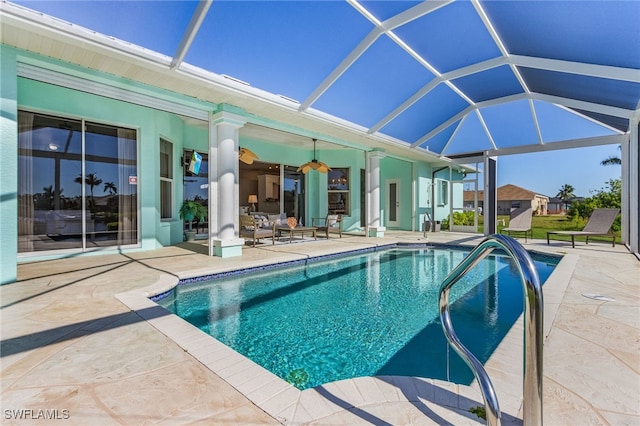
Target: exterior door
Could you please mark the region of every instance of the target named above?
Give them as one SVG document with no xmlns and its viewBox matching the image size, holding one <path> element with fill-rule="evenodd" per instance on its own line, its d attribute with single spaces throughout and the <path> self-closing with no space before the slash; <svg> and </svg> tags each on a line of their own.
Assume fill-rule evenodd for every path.
<svg viewBox="0 0 640 426">
<path fill-rule="evenodd" d="M 85 251 L 103 247 L 118 247 L 139 244 L 137 168 L 137 134 L 136 130 L 19 110 L 18 161 L 18 253 L 44 252 L 59 250 Z"/>
<path fill-rule="evenodd" d="M 450 220 L 450 230 L 456 232 L 464 232 L 477 233 L 478 229 L 478 215 L 480 211 L 478 205 L 479 203 L 477 191 L 477 181 L 474 179 L 451 181 L 449 193 L 451 197 L 450 208 L 450 218 L 455 218 L 455 220 Z"/>
<path fill-rule="evenodd" d="M 310 226 L 312 221 L 305 216 L 305 174 L 297 172 L 297 166 L 288 166 L 284 165 L 284 211 L 288 217 L 295 217 L 301 225 L 306 224 Z"/>
<path fill-rule="evenodd" d="M 400 227 L 400 179 L 391 179 L 386 181 L 387 194 L 386 213 L 387 211 L 386 220 L 386 227 Z"/>
</svg>

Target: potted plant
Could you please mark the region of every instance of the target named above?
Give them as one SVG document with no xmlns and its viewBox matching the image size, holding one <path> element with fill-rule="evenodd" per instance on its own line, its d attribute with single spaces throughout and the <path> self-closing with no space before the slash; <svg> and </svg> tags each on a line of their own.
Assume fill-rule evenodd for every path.
<svg viewBox="0 0 640 426">
<path fill-rule="evenodd" d="M 200 222 L 204 222 L 206 217 L 208 216 L 208 208 L 195 201 L 191 200 L 185 200 L 180 208 L 179 213 L 180 218 L 188 223 L 188 231 L 184 231 L 188 241 L 194 241 L 196 232 L 192 230 L 193 220 L 197 217 Z"/>
</svg>

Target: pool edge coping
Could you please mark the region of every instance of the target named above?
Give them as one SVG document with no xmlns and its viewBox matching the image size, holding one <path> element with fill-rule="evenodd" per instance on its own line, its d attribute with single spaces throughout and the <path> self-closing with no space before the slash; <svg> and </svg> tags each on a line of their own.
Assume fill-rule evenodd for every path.
<svg viewBox="0 0 640 426">
<path fill-rule="evenodd" d="M 468 411 L 472 406 L 483 405 L 476 381 L 467 386 L 435 379 L 399 376 L 389 376 L 388 381 L 382 376 L 371 376 L 352 378 L 328 383 L 301 391 L 289 383 L 157 304 L 152 298 L 171 291 L 183 280 L 194 279 L 194 274 L 162 274 L 156 282 L 146 287 L 115 294 L 116 298 L 161 333 L 191 355 L 205 367 L 221 378 L 258 407 L 283 424 L 302 423 L 327 417 L 342 411 L 359 407 L 358 401 L 349 402 L 352 396 L 340 390 L 345 387 L 356 387 L 358 396 L 376 394 L 377 398 L 362 401 L 366 405 L 390 402 L 413 402 L 411 394 L 423 403 L 427 400 L 435 404 L 455 410 Z M 364 248 L 340 251 L 329 254 L 241 268 L 235 268 L 206 275 L 219 277 L 250 271 L 259 271 L 324 260 L 339 256 L 398 248 L 426 248 L 433 247 L 466 249 L 474 245 L 429 243 L 399 243 L 395 242 Z M 505 384 L 509 390 L 508 406 L 501 405 L 501 411 L 513 416 L 520 414 L 522 393 L 513 391 L 514 376 L 509 373 L 510 378 L 496 387 L 499 397 Z M 572 272 L 564 282 L 563 295 L 579 256 L 530 250 L 539 254 L 561 257 L 553 272 L 545 283 L 545 288 L 565 259 L 575 258 L 560 269 Z M 503 352 L 512 352 L 513 348 L 508 346 L 506 335 L 484 366 L 490 370 L 495 368 L 496 361 Z M 320 394 L 320 390 L 339 394 L 348 407 L 331 402 Z M 560 303 L 558 299 L 551 321 L 545 316 L 545 341 Z M 511 334 L 522 327 L 523 316 L 521 314 L 507 334 Z M 398 387 L 396 391 L 386 389 L 389 382 Z M 552 283 L 563 281 L 564 273 L 557 276 Z M 426 385 L 429 390 L 420 394 Z M 545 297 L 545 314 L 547 309 L 547 301 Z M 518 393 L 521 400 L 516 403 Z"/>
</svg>

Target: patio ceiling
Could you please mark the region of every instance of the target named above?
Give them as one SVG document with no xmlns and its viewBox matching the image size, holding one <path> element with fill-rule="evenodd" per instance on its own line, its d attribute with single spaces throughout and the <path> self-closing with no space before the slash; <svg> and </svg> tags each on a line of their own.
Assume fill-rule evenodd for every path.
<svg viewBox="0 0 640 426">
<path fill-rule="evenodd" d="M 620 135 L 629 131 L 629 120 L 639 115 L 640 101 L 640 1 L 498 1 L 466 0 L 413 2 L 397 1 L 222 1 L 210 2 L 166 1 L 88 2 L 15 2 L 75 24 L 65 31 L 106 47 L 152 61 L 164 67 L 155 86 L 169 85 L 171 75 L 182 84 L 180 92 L 216 103 L 227 100 L 258 116 L 269 117 L 268 108 L 282 111 L 270 117 L 311 129 L 313 120 L 351 132 L 374 145 L 388 145 L 422 154 L 454 156 L 489 150 L 495 154 L 553 149 L 554 143 L 571 140 L 574 146 L 620 142 Z M 106 72 L 148 83 L 141 71 L 112 64 Z M 43 53 L 44 48 L 24 41 L 22 46 L 3 31 L 3 42 Z M 77 25 L 96 31 L 98 35 L 81 30 Z M 57 53 L 60 59 L 70 60 L 68 54 Z M 216 90 L 226 85 L 225 97 Z M 251 101 L 239 100 L 238 95 L 243 95 Z M 173 91 L 179 86 L 164 86 Z M 43 22 L 50 18 L 38 15 Z"/>
</svg>

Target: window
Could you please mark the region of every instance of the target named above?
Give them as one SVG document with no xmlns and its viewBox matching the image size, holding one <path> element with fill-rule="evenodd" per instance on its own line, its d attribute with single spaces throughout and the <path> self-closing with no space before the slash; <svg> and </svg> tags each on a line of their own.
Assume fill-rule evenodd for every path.
<svg viewBox="0 0 640 426">
<path fill-rule="evenodd" d="M 170 142 L 160 138 L 160 205 L 161 219 L 172 219 L 173 215 L 173 150 L 173 144 Z"/>
<path fill-rule="evenodd" d="M 511 204 L 511 209 L 517 209 L 521 207 L 521 202 L 519 201 L 512 201 Z"/>
<path fill-rule="evenodd" d="M 443 206 L 448 204 L 448 190 L 449 182 L 444 180 L 439 180 L 438 183 L 437 188 L 437 192 L 438 196 L 437 199 L 438 205 Z"/>
<path fill-rule="evenodd" d="M 335 214 L 350 215 L 349 181 L 349 168 L 334 168 L 327 173 L 328 185 L 328 210 L 329 214 Z"/>
<path fill-rule="evenodd" d="M 116 247 L 138 243 L 137 131 L 129 129 L 80 120 L 45 115 L 21 110 L 18 114 L 18 248 L 20 253 L 57 250 L 61 249 L 85 251 L 99 247 Z"/>
</svg>

